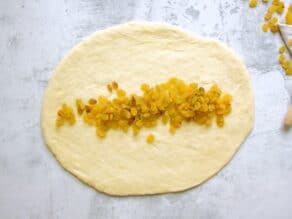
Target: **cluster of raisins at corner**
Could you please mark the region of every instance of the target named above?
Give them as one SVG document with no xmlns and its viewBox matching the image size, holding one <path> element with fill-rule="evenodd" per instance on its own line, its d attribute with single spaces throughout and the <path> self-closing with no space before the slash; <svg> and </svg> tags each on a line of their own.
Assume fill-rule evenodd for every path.
<svg viewBox="0 0 292 219">
<path fill-rule="evenodd" d="M 273 33 L 275 33 L 279 32 L 279 25 L 278 27 L 279 18 L 284 12 L 287 7 L 287 11 L 284 17 L 285 19 L 285 23 L 289 25 L 292 25 L 292 5 L 290 4 L 285 4 L 285 2 L 280 0 L 273 0 L 267 8 L 267 10 L 264 16 L 265 23 L 262 25 L 262 29 L 264 33 L 269 31 Z M 288 53 L 287 55 L 287 50 L 286 46 L 291 47 L 292 47 L 292 39 L 288 41 L 288 44 L 283 46 L 279 48 L 279 57 L 278 59 L 279 63 L 286 74 L 287 75 L 292 75 L 292 63 L 291 56 L 290 58 Z M 252 9 L 253 8 L 257 7 L 259 0 L 251 0 L 249 1 L 249 5 Z M 262 0 L 262 3 L 267 4 L 269 3 L 269 0 Z"/>
</svg>

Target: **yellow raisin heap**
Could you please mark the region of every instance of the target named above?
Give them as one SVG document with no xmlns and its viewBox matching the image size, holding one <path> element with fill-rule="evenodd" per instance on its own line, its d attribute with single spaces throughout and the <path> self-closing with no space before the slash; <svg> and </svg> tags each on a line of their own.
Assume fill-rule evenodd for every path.
<svg viewBox="0 0 292 219">
<path fill-rule="evenodd" d="M 169 124 L 169 131 L 174 134 L 176 129 L 180 128 L 183 122 L 192 122 L 201 125 L 209 126 L 214 119 L 219 127 L 224 126 L 224 117 L 231 112 L 231 105 L 232 97 L 228 94 L 222 95 L 222 92 L 216 84 L 212 86 L 207 90 L 195 83 L 186 84 L 182 79 L 172 78 L 165 83 L 161 83 L 154 86 L 146 84 L 141 85 L 141 94 L 132 94 L 128 95 L 125 90 L 121 89 L 115 81 L 112 85 L 115 96 L 110 99 L 104 96 L 100 96 L 96 99 L 92 98 L 88 99 L 88 104 L 84 104 L 80 98 L 76 100 L 77 113 L 82 116 L 83 121 L 88 125 L 96 127 L 96 135 L 104 139 L 109 129 L 120 130 L 127 132 L 131 129 L 134 135 L 137 135 L 142 128 L 148 128 L 156 126 L 160 120 L 165 125 Z M 151 144 L 154 140 L 154 135 L 147 136 L 147 142 Z"/>
</svg>

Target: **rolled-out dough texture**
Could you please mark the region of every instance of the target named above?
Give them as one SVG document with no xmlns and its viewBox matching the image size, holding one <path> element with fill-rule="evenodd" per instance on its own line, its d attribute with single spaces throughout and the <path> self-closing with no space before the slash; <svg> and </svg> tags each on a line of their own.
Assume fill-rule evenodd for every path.
<svg viewBox="0 0 292 219">
<path fill-rule="evenodd" d="M 132 22 L 94 33 L 74 48 L 61 62 L 57 67 L 49 83 L 45 93 L 42 111 L 42 127 L 45 139 L 49 148 L 63 167 L 82 181 L 99 191 L 114 195 L 132 195 L 151 194 L 182 191 L 200 184 L 218 172 L 232 157 L 253 127 L 254 113 L 254 99 L 248 72 L 243 64 L 237 56 L 227 48 L 218 42 L 213 40 L 200 38 L 187 33 L 178 28 L 169 25 L 139 22 Z M 218 128 L 215 124 L 210 128 L 184 123 L 174 136 L 169 133 L 168 127 L 161 124 L 154 128 L 141 130 L 139 136 L 134 137 L 131 132 L 126 134 L 119 131 L 110 131 L 105 139 L 101 139 L 96 136 L 94 127 L 90 127 L 82 122 L 79 117 L 75 126 L 64 126 L 59 129 L 55 129 L 56 110 L 65 102 L 73 106 L 76 98 L 86 99 L 100 95 L 111 96 L 106 88 L 107 84 L 114 80 L 129 93 L 138 92 L 141 83 L 155 84 L 168 80 L 171 76 L 183 79 L 187 82 L 197 82 L 205 88 L 216 82 L 226 92 L 230 93 L 234 98 L 232 105 L 234 110 L 226 119 L 225 128 Z M 156 139 L 153 145 L 147 144 L 145 139 L 149 133 L 153 133 Z"/>
</svg>

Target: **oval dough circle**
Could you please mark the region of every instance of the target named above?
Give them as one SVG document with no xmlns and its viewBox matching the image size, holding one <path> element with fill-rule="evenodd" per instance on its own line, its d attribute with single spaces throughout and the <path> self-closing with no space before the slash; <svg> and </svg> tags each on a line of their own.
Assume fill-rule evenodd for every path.
<svg viewBox="0 0 292 219">
<path fill-rule="evenodd" d="M 254 118 L 254 102 L 252 89 L 248 73 L 244 65 L 236 55 L 223 45 L 216 41 L 193 36 L 178 28 L 169 25 L 141 22 L 132 22 L 94 33 L 74 48 L 57 67 L 54 74 L 49 83 L 45 93 L 42 111 L 42 127 L 45 140 L 49 148 L 63 167 L 82 181 L 99 191 L 114 195 L 131 195 L 152 194 L 181 191 L 199 185 L 215 174 L 228 163 L 246 137 L 252 129 Z M 224 128 L 219 128 L 214 124 L 209 128 L 186 123 L 173 135 L 169 134 L 168 127 L 161 124 L 154 128 L 142 130 L 138 136 L 134 137 L 131 132 L 126 134 L 119 131 L 109 131 L 106 139 L 99 139 L 95 133 L 95 128 L 84 124 L 78 116 L 75 126 L 65 126 L 55 129 L 56 112 L 64 102 L 73 106 L 77 97 L 86 100 L 100 95 L 111 96 L 105 86 L 114 80 L 129 93 L 139 93 L 140 83 L 148 83 L 153 85 L 167 80 L 173 76 L 189 82 L 196 82 L 207 88 L 213 83 L 217 83 L 222 90 L 231 94 L 234 99 L 232 105 L 234 110 L 226 118 Z M 146 144 L 146 138 L 149 133 L 153 133 L 156 139 L 153 145 Z"/>
</svg>

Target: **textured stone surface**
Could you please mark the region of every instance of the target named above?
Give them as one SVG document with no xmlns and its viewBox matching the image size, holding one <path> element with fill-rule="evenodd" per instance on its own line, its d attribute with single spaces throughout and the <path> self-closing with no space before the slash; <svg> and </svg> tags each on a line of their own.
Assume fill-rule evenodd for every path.
<svg viewBox="0 0 292 219">
<path fill-rule="evenodd" d="M 280 44 L 279 37 L 261 32 L 262 15 L 265 10 L 263 5 L 252 11 L 247 6 L 247 1 L 237 0 L 200 1 L 194 0 L 58 0 L 45 1 L 2 0 L 0 4 L 0 137 L 0 218 L 10 219 L 105 218 L 119 218 L 126 219 L 139 218 L 222 219 L 247 218 L 288 219 L 292 218 L 292 158 L 292 132 L 285 133 L 281 129 L 282 118 L 290 99 L 287 89 L 292 93 L 292 79 L 285 78 L 277 62 L 277 49 Z M 231 47 L 240 55 L 247 65 L 252 78 L 256 99 L 256 118 L 255 127 L 252 133 L 231 162 L 216 176 L 201 186 L 182 193 L 140 197 L 117 198 L 98 193 L 80 182 L 61 168 L 47 149 L 42 140 L 39 118 L 42 96 L 53 68 L 70 49 L 84 37 L 97 30 L 131 20 L 163 21 L 178 26 L 206 37 L 211 37 L 221 40 Z"/>
</svg>

